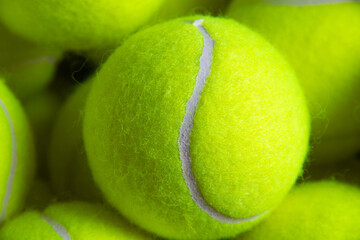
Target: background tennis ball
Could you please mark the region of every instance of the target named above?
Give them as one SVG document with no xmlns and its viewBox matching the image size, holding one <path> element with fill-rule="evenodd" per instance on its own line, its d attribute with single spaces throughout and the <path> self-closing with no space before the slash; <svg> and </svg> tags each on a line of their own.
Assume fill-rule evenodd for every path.
<svg viewBox="0 0 360 240">
<path fill-rule="evenodd" d="M 148 21 L 163 2 L 163 0 L 101 0 L 97 1 L 89 0 L 64 0 L 60 2 L 57 0 L 39 0 L 30 2 L 26 0 L 2 0 L 0 3 L 0 17 L 4 24 L 19 35 L 38 43 L 56 46 L 62 49 L 79 50 L 93 50 L 105 48 L 112 48 L 117 46 L 125 35 L 132 33 Z"/>
<path fill-rule="evenodd" d="M 335 162 L 331 164 L 323 165 L 310 164 L 306 169 L 303 177 L 305 181 L 312 180 L 310 181 L 329 179 L 342 181 L 356 185 L 360 186 L 360 161 L 358 158 L 354 158 L 338 162 Z"/>
<path fill-rule="evenodd" d="M 56 67 L 56 63 L 61 55 L 59 51 L 51 49 L 31 43 L 16 36 L 11 33 L 0 24 L 0 75 L 4 77 L 7 84 L 18 97 L 24 99 L 35 95 L 47 86 L 53 78 Z"/>
<path fill-rule="evenodd" d="M 48 182 L 41 179 L 37 178 L 32 185 L 29 193 L 26 200 L 26 208 L 29 209 L 45 209 L 54 198 L 54 196 Z"/>
<path fill-rule="evenodd" d="M 49 166 L 51 182 L 54 189 L 59 196 L 67 197 L 72 195 L 84 200 L 93 201 L 99 201 L 101 198 L 101 194 L 95 185 L 88 164 L 83 142 L 83 118 L 86 99 L 91 85 L 92 79 L 84 84 L 79 86 L 77 90 L 71 95 L 61 109 L 52 134 L 51 142 L 49 152 Z"/>
<path fill-rule="evenodd" d="M 286 240 L 290 239 L 297 240 L 306 240 L 310 239 L 323 240 L 327 240 L 360 239 L 360 229 L 359 225 L 360 217 L 360 189 L 349 185 L 328 181 L 303 184 L 297 187 L 290 193 L 279 207 L 262 222 L 248 233 L 236 238 L 243 240 L 257 240 L 261 239 L 278 240 Z"/>
<path fill-rule="evenodd" d="M 312 130 L 313 144 L 312 161 L 319 163 L 324 163 L 353 157 L 360 149 L 360 94 L 360 3 L 353 1 L 332 1 L 312 0 L 308 1 L 292 0 L 272 0 L 262 1 L 258 4 L 252 2 L 246 3 L 242 0 L 235 0 L 228 9 L 228 15 L 245 24 L 264 36 L 268 40 L 282 53 L 295 69 L 309 103 L 313 124 Z"/>
<path fill-rule="evenodd" d="M 281 201 L 293 184 L 301 170 L 308 146 L 309 118 L 303 94 L 293 72 L 277 51 L 259 36 L 232 20 L 209 17 L 197 16 L 172 21 L 158 25 L 133 35 L 106 62 L 93 83 L 86 105 L 84 124 L 84 139 L 90 167 L 96 182 L 110 203 L 129 219 L 140 226 L 161 236 L 173 239 L 209 239 L 229 237 L 249 228 Z"/>
<path fill-rule="evenodd" d="M 55 120 L 62 102 L 60 97 L 55 91 L 47 90 L 49 91 L 44 91 L 30 98 L 24 102 L 24 109 L 27 115 L 33 130 L 35 138 L 35 145 L 37 154 L 38 168 L 38 173 L 43 177 L 48 177 L 47 170 L 48 155 L 49 141 Z"/>
<path fill-rule="evenodd" d="M 196 14 L 205 13 L 218 13 L 224 10 L 225 12 L 226 7 L 231 0 L 164 0 L 164 2 L 155 16 L 158 21 L 175 18 L 189 14 L 198 13 Z"/>
<path fill-rule="evenodd" d="M 19 211 L 24 204 L 26 196 L 33 179 L 35 162 L 33 141 L 27 120 L 18 101 L 9 90 L 4 83 L 4 81 L 0 79 L 0 167 L 0 225 L 5 220 Z"/>
<path fill-rule="evenodd" d="M 8 240 L 61 240 L 65 239 L 108 240 L 132 240 L 153 239 L 152 237 L 128 223 L 123 219 L 115 214 L 99 205 L 93 205 L 89 203 L 81 202 L 71 202 L 69 203 L 61 203 L 50 206 L 42 213 L 35 211 L 28 211 L 22 214 L 13 220 L 8 222 L 0 231 L 0 238 Z"/>
</svg>

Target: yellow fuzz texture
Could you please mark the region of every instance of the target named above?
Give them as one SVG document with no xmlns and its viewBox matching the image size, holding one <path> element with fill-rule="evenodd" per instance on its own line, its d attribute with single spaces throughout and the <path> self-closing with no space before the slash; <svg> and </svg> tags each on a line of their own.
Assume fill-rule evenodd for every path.
<svg viewBox="0 0 360 240">
<path fill-rule="evenodd" d="M 292 70 L 273 47 L 252 31 L 232 20 L 201 16 L 195 16 L 175 20 L 151 27 L 132 36 L 110 57 L 98 74 L 90 91 L 85 109 L 84 130 L 84 139 L 90 167 L 96 182 L 109 202 L 124 215 L 143 228 L 170 239 L 212 239 L 229 237 L 248 229 L 259 221 L 249 221 L 242 223 L 227 223 L 218 221 L 202 210 L 192 198 L 184 178 L 179 147 L 180 130 L 186 113 L 187 103 L 192 95 L 199 71 L 204 48 L 204 36 L 192 22 L 201 19 L 203 26 L 215 42 L 210 73 L 206 81 L 194 119 L 190 142 L 191 168 L 199 190 L 206 202 L 219 213 L 234 218 L 245 218 L 265 213 L 277 205 L 287 193 L 300 173 L 307 152 L 309 132 L 309 117 L 304 96 Z"/>
<path fill-rule="evenodd" d="M 0 99 L 1 103 L 0 112 L 0 193 L 0 226 L 2 222 L 20 211 L 25 203 L 25 199 L 33 180 L 35 169 L 35 156 L 34 143 L 32 135 L 27 119 L 19 102 L 9 90 L 2 79 L 0 79 Z M 6 110 L 4 111 L 4 105 Z"/>
<path fill-rule="evenodd" d="M 228 9 L 227 15 L 248 26 L 255 31 L 259 33 L 278 49 L 295 69 L 308 101 L 312 119 L 312 144 L 313 148 L 311 158 L 314 163 L 322 164 L 354 157 L 360 149 L 360 44 L 360 3 L 356 1 L 351 2 L 347 1 L 325 4 L 310 4 L 302 6 L 297 6 L 305 1 L 290 0 L 286 3 L 278 5 L 270 3 L 273 1 L 253 1 L 235 0 Z"/>
<path fill-rule="evenodd" d="M 62 240 L 66 239 L 106 240 L 149 240 L 154 238 L 141 230 L 131 225 L 125 220 L 108 209 L 101 206 L 83 202 L 69 202 L 56 204 L 49 207 L 42 213 L 34 210 L 25 212 L 13 220 L 8 222 L 0 231 L 0 239 L 5 240 Z M 63 229 L 58 228 L 56 229 L 43 218 L 50 219 Z"/>
<path fill-rule="evenodd" d="M 248 233 L 238 237 L 239 240 L 258 240 L 262 239 L 275 240 L 308 240 L 312 239 L 317 240 L 355 240 L 360 239 L 360 229 L 359 225 L 360 217 L 360 189 L 356 187 L 331 181 L 306 183 L 295 188 L 286 198 L 277 209 L 262 222 Z"/>
</svg>

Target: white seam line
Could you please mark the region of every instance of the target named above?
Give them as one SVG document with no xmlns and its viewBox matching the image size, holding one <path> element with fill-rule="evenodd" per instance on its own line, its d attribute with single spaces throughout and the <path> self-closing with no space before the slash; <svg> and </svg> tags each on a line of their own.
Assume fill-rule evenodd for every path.
<svg viewBox="0 0 360 240">
<path fill-rule="evenodd" d="M 219 222 L 232 224 L 252 221 L 265 214 L 265 213 L 245 218 L 235 218 L 224 215 L 213 208 L 205 201 L 198 188 L 194 174 L 192 171 L 190 151 L 190 138 L 194 122 L 194 118 L 200 99 L 201 95 L 207 80 L 210 75 L 213 56 L 213 51 L 215 44 L 215 40 L 212 38 L 203 25 L 203 18 L 190 23 L 197 27 L 203 36 L 204 40 L 204 44 L 203 53 L 200 59 L 200 70 L 198 73 L 195 86 L 191 97 L 186 104 L 186 112 L 179 133 L 178 146 L 179 148 L 180 158 L 182 162 L 182 169 L 184 178 L 193 200 L 201 210 L 207 213 L 211 217 Z"/>
<path fill-rule="evenodd" d="M 260 3 L 263 4 L 270 5 L 289 6 L 309 6 L 322 5 L 335 4 L 353 2 L 360 2 L 360 0 L 294 0 L 296 1 L 292 0 L 266 0 Z"/>
<path fill-rule="evenodd" d="M 51 65 L 55 65 L 57 61 L 56 57 L 54 56 L 43 56 L 33 59 L 27 61 L 19 65 L 20 66 L 26 66 L 35 64 L 43 62 L 47 63 Z"/>
<path fill-rule="evenodd" d="M 48 217 L 43 215 L 40 215 L 40 217 L 48 223 L 60 237 L 64 240 L 72 240 L 71 236 L 70 235 L 64 226 L 63 226 L 59 223 Z"/>
<path fill-rule="evenodd" d="M 6 217 L 6 213 L 9 203 L 10 198 L 12 191 L 16 168 L 18 160 L 17 151 L 17 144 L 15 130 L 13 122 L 10 116 L 10 114 L 6 107 L 5 103 L 1 100 L 0 101 L 0 105 L 9 123 L 11 134 L 12 139 L 11 156 L 11 163 L 8 180 L 7 179 L 6 192 L 3 200 L 2 207 L 0 214 L 0 223 L 4 221 Z"/>
</svg>

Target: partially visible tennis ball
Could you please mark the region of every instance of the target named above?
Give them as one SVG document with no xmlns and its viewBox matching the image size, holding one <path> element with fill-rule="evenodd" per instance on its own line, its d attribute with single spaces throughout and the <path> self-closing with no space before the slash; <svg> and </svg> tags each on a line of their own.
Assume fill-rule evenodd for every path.
<svg viewBox="0 0 360 240">
<path fill-rule="evenodd" d="M 114 48 L 121 42 L 123 37 L 133 32 L 146 23 L 153 15 L 157 10 L 164 0 L 100 0 L 96 1 L 92 0 L 63 0 L 60 2 L 57 0 L 37 0 L 33 1 L 21 0 L 0 0 L 0 18 L 7 27 L 19 35 L 38 43 L 58 47 L 65 50 L 94 50 L 106 48 Z"/>
<path fill-rule="evenodd" d="M 101 198 L 101 194 L 95 185 L 89 167 L 83 143 L 83 118 L 86 99 L 91 85 L 92 79 L 79 87 L 68 99 L 60 111 L 52 134 L 49 152 L 49 168 L 51 183 L 57 195 L 65 197 L 70 197 L 72 195 L 84 200 L 91 201 L 99 201 Z"/>
<path fill-rule="evenodd" d="M 26 200 L 26 208 L 29 209 L 42 209 L 46 208 L 54 197 L 52 190 L 48 182 L 38 178 L 39 179 L 35 179 L 34 183 L 32 185 L 29 193 Z"/>
<path fill-rule="evenodd" d="M 71 240 L 134 240 L 138 240 L 153 239 L 153 237 L 145 233 L 141 230 L 131 225 L 119 216 L 107 209 L 101 206 L 83 202 L 69 202 L 56 204 L 49 207 L 42 213 L 35 211 L 27 211 L 11 221 L 5 224 L 0 230 L 0 239 L 5 240 Z"/>
<path fill-rule="evenodd" d="M 96 182 L 109 202 L 134 223 L 165 238 L 178 239 L 211 239 L 231 237 L 251 227 L 282 200 L 294 183 L 301 170 L 307 152 L 309 132 L 309 116 L 304 97 L 293 71 L 273 47 L 256 34 L 232 20 L 210 17 L 196 16 L 166 22 L 137 33 L 131 37 L 112 55 L 99 72 L 90 91 L 86 105 L 84 123 L 84 139 L 90 167 Z"/>
<path fill-rule="evenodd" d="M 313 150 L 311 158 L 317 163 L 326 163 L 351 158 L 360 150 L 360 24 L 360 1 L 337 1 L 315 0 L 304 1 L 298 0 L 276 0 L 254 1 L 235 0 L 228 9 L 228 15 L 251 28 L 261 34 L 277 48 L 294 67 L 309 103 L 313 124 L 312 130 Z"/>
<path fill-rule="evenodd" d="M 360 219 L 360 189 L 354 186 L 328 181 L 320 182 L 306 183 L 297 187 L 289 194 L 281 205 L 261 223 L 246 234 L 240 236 L 236 239 L 247 240 L 257 240 L 261 239 L 274 240 L 307 240 L 311 239 L 322 240 L 353 240 L 360 239 L 360 229 L 359 225 Z"/>
<path fill-rule="evenodd" d="M 31 43 L 16 36 L 0 25 L 0 76 L 4 77 L 7 84 L 18 98 L 25 99 L 35 95 L 47 86 L 53 78 L 56 67 L 56 63 L 61 55 L 59 51 Z"/>
<path fill-rule="evenodd" d="M 190 14 L 205 14 L 212 13 L 216 14 L 226 9 L 226 7 L 231 0 L 164 0 L 164 2 L 159 9 L 159 10 L 155 16 L 156 21 L 160 21 L 175 18 Z"/>
<path fill-rule="evenodd" d="M 49 91 L 44 91 L 30 98 L 24 102 L 24 108 L 26 113 L 28 117 L 34 133 L 35 139 L 35 143 L 37 155 L 38 167 L 38 173 L 44 177 L 48 177 L 47 169 L 48 157 L 49 141 L 55 120 L 62 102 L 60 96 L 58 96 L 56 92 L 48 90 Z"/>
<path fill-rule="evenodd" d="M 325 165 L 311 164 L 304 169 L 304 177 L 303 175 L 304 181 L 312 180 L 310 181 L 329 179 L 342 181 L 356 185 L 360 186 L 360 159 L 355 158 L 353 159 L 349 159 Z"/>
<path fill-rule="evenodd" d="M 19 102 L 9 90 L 2 79 L 0 79 L 0 167 L 0 224 L 16 213 L 20 211 L 24 204 L 26 196 L 31 185 L 34 174 L 35 166 L 35 161 L 33 140 L 28 122 Z"/>
</svg>

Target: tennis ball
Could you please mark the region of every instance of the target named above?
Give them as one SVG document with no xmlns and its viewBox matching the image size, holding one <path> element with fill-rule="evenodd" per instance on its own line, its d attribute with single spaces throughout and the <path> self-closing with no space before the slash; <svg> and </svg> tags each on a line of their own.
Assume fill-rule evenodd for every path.
<svg viewBox="0 0 360 240">
<path fill-rule="evenodd" d="M 15 94 L 17 96 L 22 99 L 26 99 L 36 94 L 46 87 L 52 80 L 56 67 L 56 63 L 61 55 L 59 51 L 51 49 L 31 43 L 16 36 L 11 33 L 1 25 L 0 26 L 0 73 L 5 79 L 7 84 Z"/>
<path fill-rule="evenodd" d="M 297 187 L 289 194 L 281 205 L 261 223 L 246 234 L 242 235 L 237 239 L 246 240 L 256 240 L 260 239 L 279 240 L 286 240 L 290 239 L 297 240 L 306 240 L 310 239 L 323 240 L 329 240 L 360 239 L 360 229 L 359 225 L 360 217 L 360 189 L 350 185 L 328 181 L 303 184 Z"/>
<path fill-rule="evenodd" d="M 54 127 L 51 139 L 49 154 L 49 171 L 52 185 L 57 194 L 64 197 L 73 195 L 81 199 L 89 201 L 99 201 L 101 198 L 101 194 L 95 185 L 88 164 L 83 142 L 83 136 L 82 132 L 83 124 L 83 118 L 86 99 L 91 85 L 92 80 L 88 80 L 85 84 L 79 86 L 77 90 L 71 95 L 61 109 Z"/>
<path fill-rule="evenodd" d="M 212 239 L 230 237 L 253 226 L 269 211 L 281 201 L 293 184 L 301 170 L 308 146 L 309 118 L 303 94 L 293 72 L 276 50 L 259 36 L 235 21 L 211 17 L 195 16 L 163 23 L 139 32 L 128 39 L 104 64 L 93 84 L 86 104 L 84 122 L 84 140 L 90 167 L 95 181 L 108 201 L 132 222 L 163 237 L 173 239 Z"/>
<path fill-rule="evenodd" d="M 52 129 L 60 107 L 62 102 L 58 94 L 53 91 L 47 90 L 49 91 L 44 91 L 30 98 L 24 102 L 24 109 L 27 115 L 32 128 L 34 133 L 35 140 L 35 144 L 37 155 L 37 159 L 39 168 L 39 172 L 43 177 L 47 177 L 47 167 L 46 167 L 48 160 L 47 156 L 48 152 L 49 145 L 49 141 Z"/>
<path fill-rule="evenodd" d="M 58 203 L 47 208 L 43 213 L 36 211 L 27 211 L 11 221 L 5 224 L 0 231 L 0 239 L 9 240 L 66 240 L 75 240 L 79 239 L 90 240 L 131 240 L 154 239 L 147 234 L 126 222 L 126 221 L 109 210 L 101 206 L 83 202 L 69 202 L 67 203 Z"/>
<path fill-rule="evenodd" d="M 360 170 L 360 159 L 348 159 L 343 161 L 335 162 L 334 163 L 325 165 L 311 164 L 307 166 L 304 172 L 304 181 L 312 180 L 310 181 L 318 180 L 331 179 L 345 182 L 350 183 L 356 185 L 360 185 L 360 178 L 359 174 Z"/>
<path fill-rule="evenodd" d="M 253 2 L 241 0 L 235 0 L 228 9 L 228 15 L 251 28 L 261 34 L 279 50 L 292 65 L 295 69 L 308 101 L 312 119 L 312 134 L 313 150 L 311 158 L 318 164 L 332 162 L 353 157 L 360 149 L 360 125 L 359 110 L 360 94 L 360 3 L 355 1 L 341 1 L 319 0 L 302 1 L 298 0 L 269 0 Z"/>
<path fill-rule="evenodd" d="M 204 13 L 213 13 L 215 14 L 220 12 L 225 9 L 229 2 L 229 0 L 164 0 L 164 2 L 159 9 L 159 10 L 155 16 L 156 20 L 161 21 L 178 17 L 183 16 L 189 14 L 193 14 L 196 12 L 197 14 Z"/>
<path fill-rule="evenodd" d="M 25 115 L 18 101 L 5 85 L 3 80 L 0 79 L 0 167 L 0 224 L 11 216 L 20 211 L 23 205 L 33 178 L 35 162 L 33 141 L 30 129 Z"/>
<path fill-rule="evenodd" d="M 58 47 L 65 50 L 75 50 L 82 51 L 95 50 L 105 48 L 114 48 L 121 42 L 123 37 L 133 32 L 143 25 L 150 19 L 164 0 L 135 0 L 131 1 L 127 0 L 101 0 L 97 1 L 89 0 L 63 0 L 60 4 L 58 0 L 39 0 L 30 2 L 26 0 L 1 0 L 0 5 L 0 17 L 4 24 L 17 34 L 38 43 Z"/>
<path fill-rule="evenodd" d="M 50 186 L 47 181 L 40 179 L 35 179 L 34 183 L 32 185 L 29 193 L 26 200 L 26 208 L 29 209 L 43 209 L 47 207 L 54 197 L 52 192 Z"/>
</svg>

